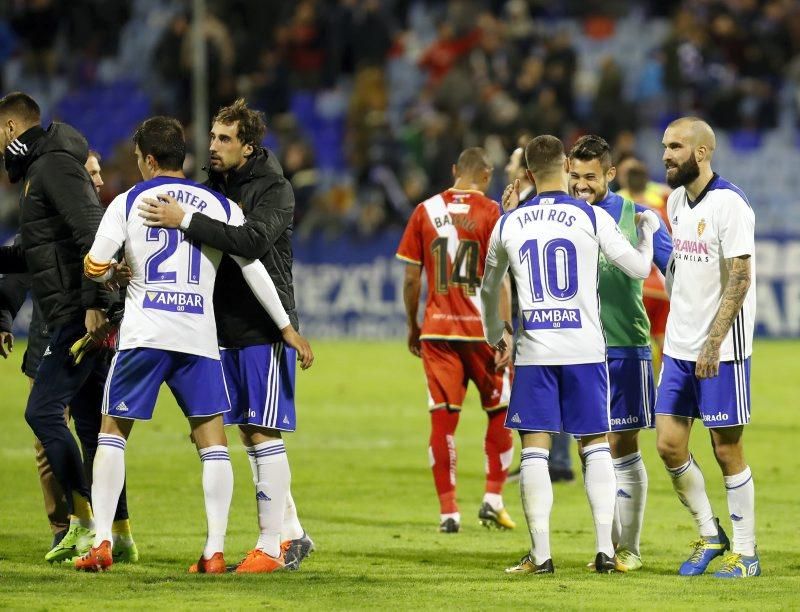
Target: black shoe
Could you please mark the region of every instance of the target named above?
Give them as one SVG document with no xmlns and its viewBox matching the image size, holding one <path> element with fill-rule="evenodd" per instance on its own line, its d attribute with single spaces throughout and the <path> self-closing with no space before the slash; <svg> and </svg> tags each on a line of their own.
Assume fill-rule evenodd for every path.
<svg viewBox="0 0 800 612">
<path fill-rule="evenodd" d="M 495 510 L 488 502 L 484 502 L 481 506 L 478 513 L 478 517 L 481 525 L 488 528 L 495 528 L 503 530 L 508 529 L 514 529 L 516 525 L 509 515 L 506 509 Z"/>
<path fill-rule="evenodd" d="M 520 573 L 525 574 L 553 574 L 555 571 L 552 559 L 548 559 L 543 563 L 539 565 L 536 565 L 530 553 L 523 557 L 517 565 L 506 569 L 505 572 L 511 574 L 516 574 Z"/>
<path fill-rule="evenodd" d="M 444 533 L 458 533 L 460 529 L 460 523 L 453 518 L 448 518 L 441 523 L 439 527 L 439 532 Z"/>
<path fill-rule="evenodd" d="M 605 574 L 617 572 L 623 572 L 627 571 L 627 568 L 619 563 L 616 556 L 609 557 L 602 552 L 598 552 L 595 558 L 594 568 L 597 573 Z"/>
<path fill-rule="evenodd" d="M 295 570 L 299 569 L 301 563 L 309 554 L 315 550 L 314 542 L 304 531 L 302 537 L 291 541 L 290 548 L 284 553 L 285 563 L 286 570 Z"/>
<path fill-rule="evenodd" d="M 50 548 L 52 549 L 56 547 L 63 539 L 66 535 L 69 529 L 64 529 L 54 534 L 52 544 Z"/>
<path fill-rule="evenodd" d="M 573 471 L 569 468 L 555 467 L 549 467 L 549 471 L 551 482 L 571 482 L 575 480 L 575 476 Z"/>
</svg>

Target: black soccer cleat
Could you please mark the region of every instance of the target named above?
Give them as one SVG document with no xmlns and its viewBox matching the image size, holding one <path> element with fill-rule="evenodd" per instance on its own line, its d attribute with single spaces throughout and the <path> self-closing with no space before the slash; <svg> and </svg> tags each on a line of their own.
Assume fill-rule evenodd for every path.
<svg viewBox="0 0 800 612">
<path fill-rule="evenodd" d="M 289 549 L 284 552 L 285 564 L 285 569 L 293 571 L 299 569 L 301 562 L 315 550 L 315 544 L 304 530 L 302 537 L 291 541 Z"/>
<path fill-rule="evenodd" d="M 460 523 L 453 518 L 448 518 L 439 524 L 439 533 L 458 533 L 460 529 Z"/>
<path fill-rule="evenodd" d="M 627 567 L 621 564 L 618 560 L 616 556 L 609 557 L 605 554 L 599 551 L 595 557 L 594 568 L 597 573 L 604 574 L 608 574 L 618 572 L 627 572 Z"/>
<path fill-rule="evenodd" d="M 523 557 L 517 565 L 506 569 L 505 572 L 509 574 L 554 574 L 555 571 L 552 559 L 548 559 L 540 565 L 536 565 L 531 554 L 529 553 Z"/>
<path fill-rule="evenodd" d="M 513 529 L 517 526 L 504 507 L 496 511 L 489 503 L 485 502 L 481 506 L 478 513 L 480 524 L 490 529 L 495 528 L 502 530 Z"/>
</svg>

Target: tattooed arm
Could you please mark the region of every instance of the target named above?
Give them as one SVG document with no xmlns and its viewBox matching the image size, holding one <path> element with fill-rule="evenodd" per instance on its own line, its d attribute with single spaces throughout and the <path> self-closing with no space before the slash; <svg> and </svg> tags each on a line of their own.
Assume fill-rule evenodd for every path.
<svg viewBox="0 0 800 612">
<path fill-rule="evenodd" d="M 720 355 L 720 346 L 733 324 L 741 309 L 751 283 L 751 259 L 749 255 L 726 259 L 725 263 L 728 271 L 728 280 L 723 292 L 721 304 L 713 322 L 709 335 L 698 357 L 696 365 L 696 377 L 701 378 L 711 378 L 718 375 Z"/>
</svg>

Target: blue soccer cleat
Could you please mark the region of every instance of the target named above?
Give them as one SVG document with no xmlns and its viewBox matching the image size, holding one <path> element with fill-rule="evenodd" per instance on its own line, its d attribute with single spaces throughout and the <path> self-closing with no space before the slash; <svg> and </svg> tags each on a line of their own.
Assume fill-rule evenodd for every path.
<svg viewBox="0 0 800 612">
<path fill-rule="evenodd" d="M 726 551 L 730 549 L 730 541 L 721 527 L 717 518 L 713 518 L 717 528 L 717 536 L 702 537 L 692 543 L 693 551 L 689 558 L 682 564 L 679 570 L 679 574 L 683 576 L 694 576 L 703 574 L 712 560 L 717 557 L 723 555 Z"/>
<path fill-rule="evenodd" d="M 761 574 L 760 561 L 756 550 L 753 556 L 747 556 L 736 553 L 729 553 L 723 559 L 723 566 L 714 575 L 714 577 L 721 578 L 743 578 L 759 576 Z"/>
</svg>

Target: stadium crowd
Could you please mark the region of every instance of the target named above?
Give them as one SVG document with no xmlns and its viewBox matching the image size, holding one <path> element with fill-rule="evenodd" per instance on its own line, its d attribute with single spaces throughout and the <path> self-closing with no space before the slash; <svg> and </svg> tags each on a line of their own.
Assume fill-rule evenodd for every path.
<svg viewBox="0 0 800 612">
<path fill-rule="evenodd" d="M 388 226 L 401 226 L 419 200 L 450 185 L 452 161 L 465 146 L 484 145 L 497 169 L 502 168 L 521 134 L 557 134 L 568 144 L 587 131 L 604 135 L 618 153 L 643 153 L 639 129 L 660 128 L 680 114 L 701 114 L 722 130 L 732 130 L 734 147 L 758 147 L 763 130 L 796 124 L 800 102 L 800 10 L 792 0 L 660 0 L 550 3 L 537 0 L 324 0 L 280 1 L 209 0 L 205 26 L 210 74 L 210 113 L 241 94 L 268 115 L 268 145 L 277 151 L 297 196 L 296 222 L 301 234 L 313 232 L 369 234 Z M 191 58 L 189 4 L 184 1 L 126 0 L 109 4 L 98 0 L 17 2 L 0 2 L 0 88 L 34 91 L 49 116 L 79 125 L 105 158 L 105 201 L 137 180 L 136 167 L 126 145 L 139 116 L 104 122 L 103 96 L 94 89 L 120 83 L 145 100 L 145 114 L 165 112 L 190 124 Z M 0 187 L 0 223 L 16 227 L 17 194 L 3 178 Z M 81 91 L 89 92 L 89 103 L 76 110 L 63 102 Z M 497 196 L 505 177 L 496 171 L 490 193 Z M 637 42 L 637 52 L 628 54 L 625 40 Z M 90 130 L 74 118 L 85 114 Z"/>
</svg>

